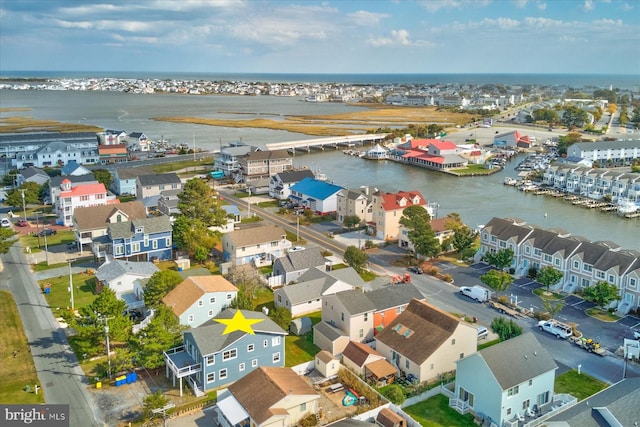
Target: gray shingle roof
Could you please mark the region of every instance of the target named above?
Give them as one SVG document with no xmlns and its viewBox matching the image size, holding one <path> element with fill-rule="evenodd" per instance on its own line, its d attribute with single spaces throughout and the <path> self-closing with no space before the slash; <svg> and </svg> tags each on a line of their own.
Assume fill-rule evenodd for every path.
<svg viewBox="0 0 640 427">
<path fill-rule="evenodd" d="M 165 215 L 141 219 L 137 219 L 127 222 L 109 224 L 108 228 L 108 232 L 111 238 L 113 239 L 132 238 L 135 234 L 135 229 L 138 227 L 144 227 L 144 234 L 152 234 L 164 232 L 171 232 L 172 228 L 169 217 Z"/>
<path fill-rule="evenodd" d="M 176 184 L 182 183 L 178 175 L 174 173 L 165 173 L 163 174 L 142 175 L 138 176 L 141 186 L 151 186 L 173 184 L 178 183 Z"/>
<path fill-rule="evenodd" d="M 233 309 L 226 309 L 217 316 L 199 327 L 188 330 L 183 334 L 191 335 L 194 339 L 202 355 L 204 356 L 215 353 L 223 349 L 232 344 L 248 333 L 241 331 L 236 331 L 223 335 L 226 325 L 215 321 L 215 319 L 231 319 L 237 310 Z M 268 317 L 261 312 L 241 310 L 244 317 L 248 319 L 262 319 L 262 321 L 252 325 L 253 331 L 257 334 L 265 333 L 271 335 L 287 335 L 287 333 Z"/>
<path fill-rule="evenodd" d="M 350 315 L 354 315 L 374 311 L 375 307 L 362 290 L 350 290 L 349 291 L 345 291 L 335 294 L 336 298 L 340 301 Z"/>
<path fill-rule="evenodd" d="M 299 181 L 307 177 L 311 178 L 315 178 L 315 176 L 311 170 L 305 169 L 303 170 L 287 171 L 277 174 L 280 179 L 284 183 L 294 183 Z"/>
<path fill-rule="evenodd" d="M 375 310 L 383 310 L 407 304 L 413 299 L 424 300 L 424 296 L 418 290 L 414 285 L 410 283 L 399 284 L 378 289 L 365 293 L 365 294 L 377 309 Z"/>
<path fill-rule="evenodd" d="M 479 351 L 479 354 L 485 361 L 503 390 L 506 390 L 527 380 L 538 376 L 551 370 L 557 369 L 558 367 L 548 351 L 541 345 L 533 333 L 529 332 Z"/>
<path fill-rule="evenodd" d="M 276 294 L 284 294 L 291 303 L 293 305 L 320 298 L 329 288 L 339 281 L 345 282 L 355 287 L 364 282 L 356 272 L 351 268 L 344 269 L 326 272 L 315 268 L 311 268 L 298 278 L 298 284 L 289 285 L 276 290 Z M 338 272 L 343 273 L 338 275 Z"/>
<path fill-rule="evenodd" d="M 268 225 L 261 225 L 253 227 L 249 227 L 234 231 L 225 235 L 234 243 L 237 248 L 253 245 L 259 243 L 278 241 L 286 238 L 286 233 L 282 228 L 276 225 L 266 224 Z"/>
<path fill-rule="evenodd" d="M 76 176 L 72 175 L 68 176 L 60 176 L 52 177 L 50 181 L 50 187 L 59 187 L 64 179 L 69 180 L 72 184 L 81 183 L 97 183 L 97 181 L 92 173 L 89 174 Z"/>
<path fill-rule="evenodd" d="M 159 270 L 152 262 L 132 262 L 119 260 L 115 260 L 101 265 L 96 272 L 96 278 L 99 280 L 108 282 L 125 274 L 131 274 L 145 276 L 149 277 Z"/>
<path fill-rule="evenodd" d="M 340 337 L 345 336 L 343 332 L 326 322 L 320 322 L 314 325 L 314 331 L 316 331 L 331 341 L 334 341 Z"/>
<path fill-rule="evenodd" d="M 322 256 L 320 248 L 314 247 L 312 248 L 308 248 L 302 251 L 290 252 L 283 256 L 276 259 L 274 262 L 279 263 L 284 271 L 287 272 L 299 271 L 305 269 L 322 266 L 325 264 L 325 258 Z"/>
</svg>

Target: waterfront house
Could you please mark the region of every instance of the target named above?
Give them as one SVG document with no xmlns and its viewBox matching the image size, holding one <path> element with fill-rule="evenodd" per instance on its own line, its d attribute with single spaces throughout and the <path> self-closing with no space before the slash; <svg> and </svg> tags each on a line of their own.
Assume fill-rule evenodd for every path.
<svg viewBox="0 0 640 427">
<path fill-rule="evenodd" d="M 15 158 L 15 168 L 20 169 L 26 167 L 33 166 L 41 168 L 48 167 L 60 167 L 72 160 L 74 160 L 81 164 L 98 164 L 99 160 L 96 141 L 91 143 L 87 142 L 68 142 L 57 140 L 45 143 L 44 145 L 37 145 L 35 149 L 17 152 Z"/>
<path fill-rule="evenodd" d="M 183 326 L 198 327 L 217 315 L 229 306 L 237 297 L 238 288 L 220 275 L 210 275 L 206 276 L 189 276 L 179 284 L 161 300 L 166 306 L 170 307 Z"/>
<path fill-rule="evenodd" d="M 74 210 L 73 219 L 73 227 L 76 241 L 79 246 L 80 251 L 84 245 L 88 245 L 92 243 L 93 239 L 98 238 L 107 234 L 107 229 L 109 224 L 146 218 L 146 212 L 141 201 L 131 201 L 133 202 L 120 203 L 105 205 L 85 207 L 79 207 Z"/>
<path fill-rule="evenodd" d="M 310 415 L 319 415 L 320 407 L 320 394 L 291 368 L 260 367 L 220 392 L 217 396 L 217 403 L 213 408 L 217 424 L 222 427 L 253 426 L 251 427 L 294 426 L 301 425 L 300 421 Z"/>
<path fill-rule="evenodd" d="M 136 179 L 136 196 L 139 201 L 147 197 L 155 196 L 159 196 L 163 190 L 179 190 L 183 188 L 182 182 L 176 173 L 165 173 L 162 174 L 139 175 Z"/>
<path fill-rule="evenodd" d="M 112 204 L 116 204 L 120 202 L 114 196 L 107 191 L 103 183 L 89 184 L 84 184 L 73 186 L 71 180 L 66 176 L 61 182 L 59 195 L 54 206 L 54 210 L 57 214 L 58 218 L 58 223 L 69 227 L 73 225 L 73 216 L 75 208 Z"/>
<path fill-rule="evenodd" d="M 322 309 L 322 299 L 324 296 L 352 289 L 363 286 L 364 282 L 354 269 L 350 268 L 331 271 L 325 271 L 315 268 L 311 268 L 299 277 L 295 283 L 284 286 L 274 291 L 274 303 L 276 307 L 283 307 L 291 312 L 292 317 L 297 317 L 306 314 L 315 312 Z"/>
<path fill-rule="evenodd" d="M 241 330 L 236 330 L 225 334 L 226 325 L 215 320 L 232 319 L 238 310 L 228 308 L 201 326 L 183 332 L 183 345 L 164 351 L 167 377 L 171 377 L 175 387 L 175 380 L 179 378 L 180 396 L 184 378 L 198 396 L 212 390 L 237 381 L 259 367 L 283 367 L 285 362 L 284 339 L 287 333 L 262 312 L 240 310 L 242 316 L 246 319 L 259 321 L 250 326 L 254 334 Z"/>
<path fill-rule="evenodd" d="M 110 258 L 143 261 L 168 260 L 172 258 L 172 227 L 168 216 L 163 215 L 141 219 L 133 219 L 129 221 L 110 223 L 107 228 L 107 235 L 94 239 L 93 248 L 94 255 L 98 259 L 105 259 Z"/>
<path fill-rule="evenodd" d="M 447 225 L 447 218 L 435 218 L 430 220 L 430 226 L 439 242 L 441 246 L 446 240 L 454 235 L 454 230 L 450 229 Z M 410 251 L 414 250 L 413 244 L 408 237 L 408 230 L 404 226 L 400 225 L 400 230 L 398 238 L 398 246 L 406 249 Z"/>
<path fill-rule="evenodd" d="M 319 214 L 326 214 L 336 212 L 337 206 L 337 194 L 343 188 L 337 185 L 311 178 L 305 178 L 300 181 L 291 187 L 291 194 L 288 198 L 298 205 L 311 210 Z"/>
<path fill-rule="evenodd" d="M 346 216 L 356 216 L 361 219 L 361 223 L 367 223 L 372 221 L 373 208 L 372 204 L 373 194 L 379 191 L 377 188 L 367 186 L 363 186 L 356 190 L 346 189 L 340 190 L 337 194 L 336 204 L 337 208 L 336 211 L 337 221 L 343 223 Z"/>
<path fill-rule="evenodd" d="M 608 169 L 601 169 L 576 164 L 554 163 L 544 171 L 543 183 L 558 190 L 573 193 L 577 193 L 594 198 L 600 198 L 609 195 L 613 201 L 627 199 L 636 202 L 640 201 L 640 174 L 636 173 L 624 172 Z"/>
<path fill-rule="evenodd" d="M 465 168 L 468 164 L 468 160 L 457 154 L 462 151 L 452 142 L 438 139 L 422 140 L 414 140 L 416 139 L 398 145 L 389 153 L 389 159 L 399 162 L 434 170 L 444 171 L 456 168 Z"/>
<path fill-rule="evenodd" d="M 107 164 L 112 164 L 124 162 L 128 160 L 128 152 L 126 144 L 116 144 L 112 145 L 98 145 L 98 151 L 100 162 L 100 164 L 106 165 Z"/>
<path fill-rule="evenodd" d="M 215 170 L 223 172 L 225 176 L 229 177 L 234 175 L 239 172 L 239 165 L 238 158 L 254 151 L 261 151 L 262 149 L 258 147 L 249 145 L 239 140 L 221 148 L 219 155 L 215 157 L 214 164 Z"/>
<path fill-rule="evenodd" d="M 412 376 L 420 382 L 436 379 L 442 374 L 455 370 L 457 360 L 475 352 L 477 347 L 477 328 L 432 305 L 414 298 L 402 313 L 391 322 L 376 336 L 376 350 L 388 360 L 406 376 Z"/>
<path fill-rule="evenodd" d="M 28 167 L 19 171 L 15 178 L 16 180 L 15 184 L 17 188 L 27 182 L 31 182 L 35 183 L 40 186 L 44 185 L 50 181 L 49 175 L 43 170 L 39 168 L 33 167 Z"/>
<path fill-rule="evenodd" d="M 48 189 L 48 194 L 45 201 L 52 204 L 54 207 L 60 204 L 59 198 L 62 191 L 61 184 L 63 180 L 68 180 L 71 184 L 72 188 L 80 185 L 95 184 L 99 184 L 92 173 L 84 175 L 54 176 L 50 179 Z"/>
<path fill-rule="evenodd" d="M 500 426 L 506 425 L 517 426 L 519 420 L 524 420 L 526 416 L 553 400 L 555 372 L 558 367 L 548 351 L 540 344 L 533 333 L 528 332 L 466 356 L 457 361 L 455 387 L 455 398 L 449 401 L 454 408 L 462 412 L 472 411 L 477 414 L 482 414 L 494 424 Z"/>
<path fill-rule="evenodd" d="M 223 260 L 237 266 L 252 263 L 259 267 L 272 264 L 275 259 L 285 254 L 287 249 L 291 248 L 291 242 L 286 239 L 286 233 L 281 227 L 274 225 L 259 225 L 242 228 L 222 235 L 222 240 Z"/>
<path fill-rule="evenodd" d="M 129 151 L 136 152 L 134 151 L 148 152 L 150 149 L 151 142 L 145 134 L 141 132 L 131 132 L 127 137 L 127 144 Z"/>
<path fill-rule="evenodd" d="M 107 129 L 102 132 L 96 133 L 96 136 L 100 145 L 115 145 L 126 144 L 127 140 L 127 135 L 125 131 L 121 130 L 115 130 Z"/>
<path fill-rule="evenodd" d="M 291 193 L 291 187 L 300 181 L 305 178 L 315 178 L 314 173 L 308 169 L 304 169 L 302 170 L 291 170 L 276 174 L 270 177 L 269 182 L 269 196 L 281 200 L 287 200 Z"/>
<path fill-rule="evenodd" d="M 394 240 L 398 239 L 400 232 L 400 220 L 403 210 L 410 206 L 421 206 L 427 209 L 427 202 L 419 191 L 400 191 L 396 193 L 391 193 L 377 192 L 373 194 L 372 207 L 372 220 L 369 226 L 371 233 L 379 239 L 390 240 Z M 433 212 L 429 212 L 432 217 Z"/>
<path fill-rule="evenodd" d="M 153 263 L 147 262 L 133 262 L 121 260 L 114 260 L 103 264 L 96 270 L 97 288 L 98 291 L 105 287 L 112 289 L 115 293 L 117 298 L 125 301 L 127 305 L 127 309 L 132 309 L 144 307 L 144 300 L 143 296 L 144 290 L 139 281 L 150 278 L 155 273 L 160 271 Z"/>
<path fill-rule="evenodd" d="M 150 175 L 154 173 L 150 168 L 140 167 L 132 168 L 118 167 L 113 170 L 113 180 L 110 188 L 114 193 L 122 196 L 127 195 L 136 195 L 137 193 L 136 185 L 137 177 L 140 175 Z"/>
<path fill-rule="evenodd" d="M 603 166 L 607 164 L 618 165 L 630 165 L 636 159 L 640 158 L 640 139 L 632 140 L 605 141 L 593 142 L 581 142 L 570 145 L 567 149 L 567 157 L 583 159 L 593 163 L 597 163 Z"/>
<path fill-rule="evenodd" d="M 75 176 L 86 175 L 91 174 L 91 171 L 87 168 L 77 163 L 76 160 L 71 160 L 64 165 L 61 169 L 61 176 Z"/>
<path fill-rule="evenodd" d="M 268 151 L 251 151 L 244 155 L 238 157 L 238 169 L 234 177 L 237 182 L 250 183 L 253 181 L 264 180 L 268 181 L 271 176 L 289 170 L 293 169 L 293 161 L 291 156 L 287 150 L 270 150 Z"/>
<path fill-rule="evenodd" d="M 273 271 L 270 280 L 271 287 L 287 284 L 298 280 L 304 273 L 313 268 L 324 271 L 327 267 L 328 262 L 322 254 L 320 248 L 316 247 L 312 247 L 299 251 L 291 251 L 276 259 L 273 264 Z"/>
</svg>

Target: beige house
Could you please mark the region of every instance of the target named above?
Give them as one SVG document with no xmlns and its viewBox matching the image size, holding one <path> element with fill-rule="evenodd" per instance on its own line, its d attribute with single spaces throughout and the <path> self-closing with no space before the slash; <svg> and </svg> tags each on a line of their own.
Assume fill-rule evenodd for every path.
<svg viewBox="0 0 640 427">
<path fill-rule="evenodd" d="M 389 193 L 377 192 L 373 194 L 372 207 L 372 218 L 370 224 L 370 232 L 374 234 L 378 239 L 390 240 L 394 240 L 398 239 L 400 232 L 400 222 L 404 209 L 411 206 L 421 206 L 425 208 L 433 218 L 433 214 L 428 208 L 426 200 L 419 191 L 401 191 L 397 193 Z"/>
<path fill-rule="evenodd" d="M 281 227 L 274 225 L 259 225 L 244 228 L 227 233 L 222 236 L 223 259 L 237 266 L 252 263 L 259 267 L 267 265 L 271 265 L 276 258 L 283 256 L 292 245 L 290 241 L 286 239 L 286 233 Z"/>
<path fill-rule="evenodd" d="M 340 330 L 347 336 L 350 341 L 365 342 L 371 341 L 374 335 L 373 326 L 373 316 L 376 308 L 372 301 L 360 290 L 349 290 L 333 294 L 324 296 L 322 303 L 322 322 L 328 323 L 332 326 Z"/>
<path fill-rule="evenodd" d="M 337 220 L 341 223 L 343 223 L 346 216 L 358 216 L 363 224 L 371 221 L 373 209 L 372 202 L 372 194 L 378 190 L 367 186 L 355 190 L 345 189 L 339 191 L 337 195 L 337 211 L 336 209 Z"/>
<path fill-rule="evenodd" d="M 309 415 L 318 413 L 320 396 L 310 385 L 290 368 L 278 367 L 259 367 L 233 384 L 227 389 L 220 390 L 217 395 L 217 403 L 214 409 L 217 424 L 223 427 L 232 427 L 238 425 L 243 425 L 255 427 L 266 427 L 271 426 L 286 427 L 299 425 L 299 421 Z"/>
<path fill-rule="evenodd" d="M 447 218 L 438 218 L 430 220 L 430 224 L 436 238 L 439 242 L 441 246 L 446 239 L 450 238 L 455 234 L 454 230 L 447 227 Z M 407 249 L 413 251 L 414 247 L 413 243 L 409 240 L 408 235 L 408 230 L 404 226 L 400 225 L 400 232 L 398 238 L 398 243 L 399 247 Z"/>
<path fill-rule="evenodd" d="M 432 380 L 436 378 L 441 374 L 455 370 L 457 361 L 475 352 L 477 348 L 477 330 L 475 326 L 466 323 L 446 312 L 425 302 L 414 299 L 409 304 L 405 310 L 386 328 L 376 336 L 376 350 L 407 376 L 412 375 L 420 382 Z"/>
<path fill-rule="evenodd" d="M 237 182 L 243 182 L 247 183 L 258 180 L 268 180 L 271 176 L 293 169 L 293 161 L 291 156 L 287 150 L 271 150 L 269 151 L 252 151 L 242 156 L 238 157 L 239 175 L 235 178 Z"/>
</svg>

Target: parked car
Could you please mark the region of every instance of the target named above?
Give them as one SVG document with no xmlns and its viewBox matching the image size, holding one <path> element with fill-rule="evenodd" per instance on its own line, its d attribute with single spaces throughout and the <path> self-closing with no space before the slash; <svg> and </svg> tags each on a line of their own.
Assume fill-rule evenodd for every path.
<svg viewBox="0 0 640 427">
<path fill-rule="evenodd" d="M 299 246 L 295 246 L 290 249 L 289 248 L 289 252 L 296 252 L 305 250 L 305 247 Z"/>
<path fill-rule="evenodd" d="M 10 220 L 9 219 L 5 217 L 0 219 L 0 226 L 6 228 L 11 228 L 12 224 Z"/>
<path fill-rule="evenodd" d="M 49 236 L 57 234 L 57 231 L 54 229 L 49 228 L 45 228 L 38 233 L 41 237 L 45 236 Z"/>
<path fill-rule="evenodd" d="M 416 274 L 423 274 L 424 272 L 422 268 L 416 266 L 412 266 L 408 268 L 408 270 Z"/>
<path fill-rule="evenodd" d="M 26 220 L 22 219 L 21 219 L 16 222 L 17 227 L 18 226 L 21 227 L 25 227 L 29 226 L 29 224 Z"/>
<path fill-rule="evenodd" d="M 478 326 L 477 328 L 478 332 L 478 340 L 487 338 L 488 334 L 488 330 L 486 327 L 482 326 Z"/>
</svg>

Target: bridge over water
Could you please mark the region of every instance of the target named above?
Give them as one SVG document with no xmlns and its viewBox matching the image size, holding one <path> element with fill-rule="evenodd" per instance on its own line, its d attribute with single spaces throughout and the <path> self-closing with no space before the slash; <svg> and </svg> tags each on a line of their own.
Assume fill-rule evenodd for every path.
<svg viewBox="0 0 640 427">
<path fill-rule="evenodd" d="M 374 145 L 383 141 L 387 134 L 362 134 L 360 135 L 354 135 L 335 137 L 331 137 L 292 141 L 266 144 L 267 150 L 281 150 L 310 152 L 312 149 L 323 150 L 327 147 L 337 149 L 341 147 L 348 148 L 368 144 Z"/>
</svg>

